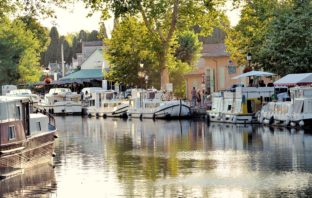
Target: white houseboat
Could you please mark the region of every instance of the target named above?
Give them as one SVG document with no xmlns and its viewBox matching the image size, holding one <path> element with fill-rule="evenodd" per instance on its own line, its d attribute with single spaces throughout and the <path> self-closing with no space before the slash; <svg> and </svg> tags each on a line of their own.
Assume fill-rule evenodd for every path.
<svg viewBox="0 0 312 198">
<path fill-rule="evenodd" d="M 90 89 L 88 93 L 88 95 L 85 99 L 85 100 L 87 104 L 86 111 L 87 115 L 91 116 L 104 117 L 126 117 L 127 115 L 127 111 L 129 106 L 129 102 L 123 99 L 119 93 L 115 91 L 111 90 L 100 89 L 96 88 L 98 89 Z"/>
<path fill-rule="evenodd" d="M 5 95 L 10 96 L 23 97 L 27 97 L 29 98 L 31 103 L 35 106 L 37 106 L 40 100 L 40 97 L 37 95 L 32 93 L 31 90 L 27 89 L 15 89 L 17 90 L 12 90 L 8 93 Z"/>
<path fill-rule="evenodd" d="M 294 126 L 305 127 L 312 127 L 312 87 L 294 87 L 290 89 L 290 101 L 276 101 L 270 102 L 262 108 L 258 118 L 260 123 L 283 126 L 289 126 L 296 127 Z"/>
<path fill-rule="evenodd" d="M 73 92 L 68 88 L 53 88 L 51 89 L 50 89 L 49 93 L 45 95 L 43 100 L 40 101 L 38 105 L 38 109 L 41 111 L 45 111 L 54 114 L 81 114 L 82 110 L 82 108 L 80 100 L 80 95 L 75 92 Z"/>
<path fill-rule="evenodd" d="M 184 101 L 180 100 L 168 100 L 164 97 L 166 96 L 163 92 L 153 89 L 147 90 L 137 89 L 133 89 L 132 91 L 129 108 L 127 113 L 128 117 L 137 118 L 143 118 L 162 119 L 167 118 L 165 119 L 176 118 L 181 118 L 190 116 L 191 113 L 190 108 L 190 104 Z"/>
<path fill-rule="evenodd" d="M 232 90 L 217 92 L 212 94 L 212 109 L 207 111 L 209 121 L 216 122 L 239 123 L 252 123 L 257 122 L 257 118 L 256 113 L 260 111 L 263 104 L 266 102 L 270 101 L 271 97 L 274 93 L 274 87 L 236 87 Z"/>
<path fill-rule="evenodd" d="M 17 174 L 21 173 L 21 170 L 36 165 L 44 163 L 52 163 L 53 148 L 56 130 L 53 117 L 41 114 L 41 113 L 36 114 L 30 113 L 30 98 L 2 96 L 0 98 L 0 179 L 2 179 Z"/>
</svg>

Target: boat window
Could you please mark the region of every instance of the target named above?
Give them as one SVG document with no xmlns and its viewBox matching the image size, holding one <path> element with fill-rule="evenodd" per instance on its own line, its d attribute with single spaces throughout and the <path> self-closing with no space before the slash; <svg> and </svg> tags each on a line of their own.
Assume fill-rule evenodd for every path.
<svg viewBox="0 0 312 198">
<path fill-rule="evenodd" d="M 107 93 L 106 95 L 106 99 L 109 100 L 113 99 L 113 93 Z"/>
<path fill-rule="evenodd" d="M 8 132 L 8 136 L 9 140 L 12 140 L 16 138 L 16 133 L 15 126 L 13 125 L 11 126 L 9 126 Z"/>
<path fill-rule="evenodd" d="M 21 118 L 21 111 L 19 110 L 21 110 L 20 107 L 21 106 L 16 106 L 16 118 L 20 120 Z"/>
<path fill-rule="evenodd" d="M 228 105 L 228 111 L 230 111 L 232 106 L 230 105 Z"/>
<path fill-rule="evenodd" d="M 41 123 L 40 122 L 36 122 L 36 129 L 37 131 L 41 131 Z"/>
</svg>

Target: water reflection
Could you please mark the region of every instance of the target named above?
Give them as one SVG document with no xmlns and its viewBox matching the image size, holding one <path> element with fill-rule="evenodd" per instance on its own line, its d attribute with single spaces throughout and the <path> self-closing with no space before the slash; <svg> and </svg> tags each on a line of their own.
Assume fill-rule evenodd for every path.
<svg viewBox="0 0 312 198">
<path fill-rule="evenodd" d="M 292 131 L 284 129 L 275 129 L 250 125 L 235 125 L 214 123 L 208 126 L 204 121 L 168 121 L 138 120 L 104 119 L 73 117 L 56 117 L 60 137 L 56 143 L 56 148 L 55 171 L 57 187 L 56 191 L 48 194 L 53 197 L 114 197 L 118 196 L 135 197 L 235 197 L 301 196 L 307 195 L 311 192 L 312 150 L 312 137 L 302 131 Z"/>
<path fill-rule="evenodd" d="M 30 169 L 26 169 L 23 174 L 10 178 L 0 181 L 0 197 L 39 197 L 46 196 L 46 194 L 50 194 L 56 190 L 56 185 L 54 172 L 53 167 L 49 164 L 42 164 L 44 165 L 37 166 Z"/>
</svg>

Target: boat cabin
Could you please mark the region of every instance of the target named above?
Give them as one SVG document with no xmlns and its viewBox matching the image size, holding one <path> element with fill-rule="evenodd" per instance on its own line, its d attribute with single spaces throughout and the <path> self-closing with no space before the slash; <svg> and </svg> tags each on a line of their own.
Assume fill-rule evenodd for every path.
<svg viewBox="0 0 312 198">
<path fill-rule="evenodd" d="M 29 100 L 28 98 L 11 97 L 7 97 L 1 96 L 0 99 L 0 145 L 3 145 L 11 143 L 23 141 L 26 137 L 30 135 L 30 131 Z"/>
</svg>

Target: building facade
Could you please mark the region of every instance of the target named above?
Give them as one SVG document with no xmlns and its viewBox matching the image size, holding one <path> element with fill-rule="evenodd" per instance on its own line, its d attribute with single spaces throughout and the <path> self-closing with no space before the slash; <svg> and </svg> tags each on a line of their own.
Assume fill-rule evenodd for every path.
<svg viewBox="0 0 312 198">
<path fill-rule="evenodd" d="M 223 90 L 230 88 L 234 84 L 241 83 L 240 80 L 236 80 L 232 79 L 234 77 L 242 73 L 242 68 L 237 66 L 235 62 L 231 61 L 230 56 L 226 51 L 226 47 L 224 43 L 207 43 L 203 45 L 203 51 L 202 49 L 201 57 L 198 62 L 196 69 L 192 72 L 185 75 L 186 83 L 187 84 L 186 88 L 187 98 L 191 100 L 191 91 L 194 86 L 196 90 L 202 91 L 209 95 L 213 92 Z"/>
</svg>

